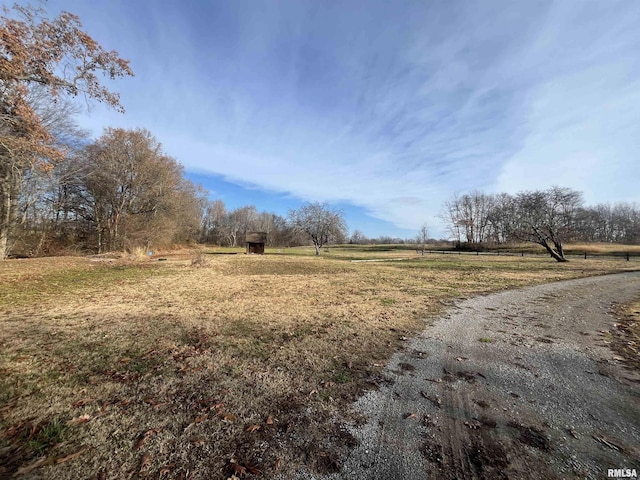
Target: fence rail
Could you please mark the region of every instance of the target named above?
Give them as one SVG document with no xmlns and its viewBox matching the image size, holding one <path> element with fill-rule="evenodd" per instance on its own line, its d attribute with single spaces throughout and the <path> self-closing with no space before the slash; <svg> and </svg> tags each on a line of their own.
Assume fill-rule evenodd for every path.
<svg viewBox="0 0 640 480">
<path fill-rule="evenodd" d="M 423 254 L 457 255 L 490 256 L 510 256 L 533 257 L 550 257 L 546 252 L 528 252 L 523 250 L 519 251 L 474 251 L 452 250 L 428 250 L 416 249 L 416 254 Z M 570 259 L 610 259 L 628 261 L 636 261 L 640 260 L 640 253 L 624 252 L 598 253 L 585 251 L 581 253 L 575 253 L 565 254 L 565 258 Z"/>
</svg>

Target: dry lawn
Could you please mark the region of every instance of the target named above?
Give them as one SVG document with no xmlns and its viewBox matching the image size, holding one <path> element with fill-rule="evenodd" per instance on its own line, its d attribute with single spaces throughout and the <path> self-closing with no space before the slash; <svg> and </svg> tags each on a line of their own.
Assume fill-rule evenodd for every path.
<svg viewBox="0 0 640 480">
<path fill-rule="evenodd" d="M 610 333 L 609 341 L 611 342 L 613 348 L 619 355 L 618 359 L 624 362 L 627 369 L 636 374 L 640 374 L 640 297 L 636 301 L 626 305 L 620 305 L 615 309 L 618 316 L 618 321 Z"/>
<path fill-rule="evenodd" d="M 578 252 L 587 252 L 597 254 L 607 254 L 628 252 L 634 256 L 640 255 L 640 245 L 625 245 L 606 243 L 593 243 L 589 244 L 571 244 L 566 247 L 569 251 Z"/>
<path fill-rule="evenodd" d="M 417 255 L 413 252 L 333 248 L 317 259 L 308 248 L 270 251 L 266 256 L 218 255 L 209 250 L 194 263 L 192 253 L 167 255 L 166 261 L 149 260 L 129 263 L 121 259 L 51 258 L 0 262 L 0 476 L 53 479 L 168 478 L 221 479 L 258 475 L 289 478 L 302 465 L 324 473 L 338 468 L 340 456 L 354 441 L 340 425 L 356 421 L 348 406 L 360 393 L 385 381 L 380 368 L 407 338 L 424 328 L 426 320 L 456 298 L 540 282 L 640 268 L 640 262 L 589 260 L 558 264 L 548 258 Z"/>
</svg>

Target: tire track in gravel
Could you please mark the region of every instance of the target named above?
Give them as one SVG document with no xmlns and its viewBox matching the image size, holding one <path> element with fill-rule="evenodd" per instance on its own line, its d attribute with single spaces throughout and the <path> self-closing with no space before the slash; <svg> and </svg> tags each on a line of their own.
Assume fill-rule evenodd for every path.
<svg viewBox="0 0 640 480">
<path fill-rule="evenodd" d="M 367 394 L 355 403 L 355 409 L 369 419 L 364 425 L 347 427 L 360 443 L 343 462 L 341 472 L 320 478 L 335 480 L 348 478 L 385 479 L 452 479 L 607 478 L 608 468 L 640 468 L 640 375 L 624 369 L 606 343 L 606 332 L 612 329 L 615 322 L 612 304 L 629 302 L 640 295 L 640 271 L 552 283 L 460 301 L 408 345 L 406 350 L 395 355 L 385 371 L 391 383 Z M 317 478 L 308 473 L 301 473 L 299 478 Z"/>
</svg>

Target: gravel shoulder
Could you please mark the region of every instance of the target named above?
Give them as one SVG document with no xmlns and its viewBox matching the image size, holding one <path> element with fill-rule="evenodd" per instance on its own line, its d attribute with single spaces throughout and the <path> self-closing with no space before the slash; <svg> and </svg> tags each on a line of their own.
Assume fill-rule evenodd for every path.
<svg viewBox="0 0 640 480">
<path fill-rule="evenodd" d="M 640 374 L 629 368 L 611 351 L 607 338 L 616 321 L 612 305 L 630 302 L 640 296 L 640 272 L 636 272 L 559 282 L 459 301 L 392 359 L 385 372 L 390 382 L 360 398 L 353 408 L 367 418 L 366 424 L 346 427 L 360 443 L 342 463 L 340 472 L 322 478 L 334 480 L 346 478 L 390 479 L 450 479 L 607 478 L 607 468 L 640 469 Z M 299 478 L 314 478 L 303 472 Z"/>
</svg>

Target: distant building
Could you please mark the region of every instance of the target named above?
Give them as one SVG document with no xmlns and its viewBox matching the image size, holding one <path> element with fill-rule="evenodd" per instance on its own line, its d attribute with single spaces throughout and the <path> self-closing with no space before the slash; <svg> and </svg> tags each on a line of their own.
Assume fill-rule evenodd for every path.
<svg viewBox="0 0 640 480">
<path fill-rule="evenodd" d="M 263 232 L 247 232 L 245 237 L 246 249 L 246 254 L 264 254 L 264 251 L 267 237 L 267 233 Z"/>
</svg>

